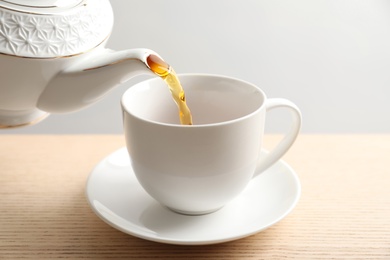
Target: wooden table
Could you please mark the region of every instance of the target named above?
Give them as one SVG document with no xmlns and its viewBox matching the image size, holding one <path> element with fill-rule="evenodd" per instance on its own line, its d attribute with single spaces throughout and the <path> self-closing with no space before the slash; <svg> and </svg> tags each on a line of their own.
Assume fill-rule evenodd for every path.
<svg viewBox="0 0 390 260">
<path fill-rule="evenodd" d="M 296 144 L 284 158 L 298 173 L 302 186 L 302 196 L 295 210 L 283 220 L 265 231 L 243 239 L 223 244 L 204 246 L 174 246 L 142 240 L 123 233 L 107 225 L 92 212 L 84 196 L 85 182 L 92 168 L 105 156 L 124 145 L 124 136 L 104 135 L 51 135 L 0 135 L 0 259 L 54 259 L 59 258 L 84 259 L 390 259 L 390 135 L 301 135 Z M 266 146 L 271 147 L 281 136 L 267 135 Z"/>
</svg>

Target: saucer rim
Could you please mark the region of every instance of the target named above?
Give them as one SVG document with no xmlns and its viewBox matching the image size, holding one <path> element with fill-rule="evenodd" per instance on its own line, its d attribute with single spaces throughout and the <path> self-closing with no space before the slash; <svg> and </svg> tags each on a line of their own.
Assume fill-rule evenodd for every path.
<svg viewBox="0 0 390 260">
<path fill-rule="evenodd" d="M 208 245 L 224 243 L 237 240 L 254 235 L 267 229 L 279 222 L 291 213 L 298 203 L 301 196 L 302 188 L 298 175 L 292 167 L 282 159 L 279 160 L 269 167 L 270 168 L 276 164 L 282 164 L 290 174 L 294 182 L 296 191 L 294 199 L 286 210 L 277 218 L 265 225 L 262 225 L 258 228 L 254 229 L 250 232 L 241 232 L 236 235 L 218 239 L 178 239 L 149 236 L 137 231 L 126 229 L 104 217 L 94 206 L 88 194 L 88 189 L 91 177 L 98 166 L 106 162 L 109 157 L 124 150 L 127 154 L 127 147 L 122 147 L 107 155 L 97 163 L 89 174 L 85 186 L 85 196 L 89 205 L 95 214 L 108 225 L 124 233 L 144 240 L 166 244 L 177 245 L 187 245 L 191 246 L 202 245 Z M 267 153 L 269 152 L 263 148 L 262 152 Z M 188 216 L 191 217 L 198 217 L 196 216 Z M 214 214 L 214 212 L 208 214 Z M 171 209 L 165 207 L 169 210 Z"/>
</svg>

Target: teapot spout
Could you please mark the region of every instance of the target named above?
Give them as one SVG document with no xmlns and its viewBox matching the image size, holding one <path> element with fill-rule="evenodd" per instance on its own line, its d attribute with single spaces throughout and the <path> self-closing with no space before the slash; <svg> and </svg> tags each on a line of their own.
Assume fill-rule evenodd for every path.
<svg viewBox="0 0 390 260">
<path fill-rule="evenodd" d="M 64 70 L 60 72 L 51 79 L 38 99 L 37 107 L 41 110 L 51 113 L 63 113 L 77 111 L 103 98 L 105 94 L 115 87 L 135 76 L 142 74 L 157 75 L 148 67 L 147 58 L 151 55 L 159 55 L 152 51 L 147 49 L 135 49 L 120 51 L 114 51 L 107 49 L 101 49 L 89 54 L 85 54 L 84 58 Z"/>
</svg>

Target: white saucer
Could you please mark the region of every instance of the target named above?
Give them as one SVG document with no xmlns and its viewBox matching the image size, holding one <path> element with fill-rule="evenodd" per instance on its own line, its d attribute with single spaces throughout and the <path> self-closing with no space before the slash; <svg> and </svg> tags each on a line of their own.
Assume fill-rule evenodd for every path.
<svg viewBox="0 0 390 260">
<path fill-rule="evenodd" d="M 301 189 L 299 180 L 293 169 L 286 162 L 280 161 L 259 176 L 254 178 L 242 194 L 218 211 L 207 215 L 195 216 L 181 215 L 173 212 L 161 205 L 148 195 L 139 184 L 132 170 L 126 148 L 122 148 L 102 160 L 95 168 L 90 175 L 86 187 L 86 196 L 94 212 L 104 221 L 113 227 L 128 234 L 141 238 L 153 241 L 172 244 L 193 245 L 211 244 L 225 242 L 245 237 L 261 231 L 273 225 L 285 217 L 296 205 L 300 196 Z"/>
</svg>

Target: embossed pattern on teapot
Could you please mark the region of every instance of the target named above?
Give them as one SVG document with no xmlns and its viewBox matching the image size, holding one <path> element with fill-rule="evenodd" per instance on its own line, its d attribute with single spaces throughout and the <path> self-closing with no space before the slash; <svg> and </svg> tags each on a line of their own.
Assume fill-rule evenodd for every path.
<svg viewBox="0 0 390 260">
<path fill-rule="evenodd" d="M 110 34 L 113 24 L 113 16 L 110 4 L 107 0 L 95 0 L 91 1 L 81 0 L 68 1 L 67 5 L 61 1 L 51 1 L 52 6 L 48 6 L 44 5 L 46 1 L 29 1 L 29 6 L 26 5 L 28 1 L 3 1 L 0 1 L 0 20 L 0 53 L 24 57 L 47 58 L 60 57 L 74 55 L 85 52 L 95 47 L 103 42 Z M 63 3 L 57 7 L 54 2 Z"/>
</svg>

